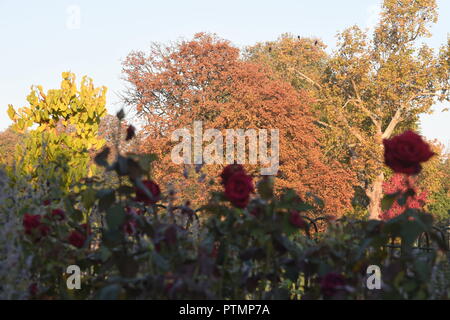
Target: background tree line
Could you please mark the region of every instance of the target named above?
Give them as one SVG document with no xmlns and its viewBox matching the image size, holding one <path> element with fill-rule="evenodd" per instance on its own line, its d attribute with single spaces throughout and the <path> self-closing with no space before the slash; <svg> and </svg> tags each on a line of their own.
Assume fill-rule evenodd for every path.
<svg viewBox="0 0 450 320">
<path fill-rule="evenodd" d="M 378 219 L 382 213 L 380 204 L 386 182 L 391 181 L 392 173 L 382 165 L 382 140 L 408 129 L 419 129 L 419 115 L 430 111 L 436 101 L 449 101 L 450 40 L 437 52 L 420 42 L 422 38 L 430 36 L 429 26 L 437 21 L 436 0 L 384 0 L 379 22 L 371 34 L 354 25 L 338 34 L 337 49 L 329 55 L 325 50 L 326 46 L 319 39 L 283 34 L 275 41 L 262 42 L 241 50 L 215 35 L 199 33 L 192 39 L 169 44 L 153 43 L 149 52 L 132 52 L 123 62 L 123 73 L 127 86 L 122 99 L 144 123 L 132 147 L 134 151 L 157 154 L 159 160 L 153 174 L 158 180 L 201 204 L 206 189 L 210 188 L 223 166 L 181 167 L 172 163 L 170 133 L 175 129 L 192 126 L 194 120 L 202 120 L 205 128 L 229 129 L 240 128 L 280 128 L 280 168 L 276 181 L 276 189 L 293 188 L 302 197 L 316 196 L 323 199 L 325 213 L 334 215 L 353 214 Z M 427 164 L 418 179 L 419 186 L 426 192 L 426 205 L 428 210 L 444 218 L 449 209 L 449 153 L 435 141 L 434 146 L 437 156 Z M 104 102 L 97 91 L 86 84 L 79 100 L 96 105 L 99 111 L 89 108 L 73 110 L 72 119 L 86 126 L 89 138 L 78 132 L 87 143 L 79 148 L 92 149 L 92 144 L 98 147 L 92 137 L 99 135 L 111 143 L 114 118 L 103 111 Z M 58 101 L 47 103 L 39 88 L 30 97 L 30 112 L 43 131 L 69 118 Z M 1 132 L 0 146 L 5 164 L 12 164 L 14 145 L 29 139 L 30 131 L 10 129 Z M 22 114 L 22 122 L 12 110 L 10 115 L 20 128 L 30 127 L 25 118 L 30 115 Z M 72 93 L 73 82 L 62 84 L 61 95 Z M 258 165 L 247 165 L 249 172 L 257 173 Z M 50 107 L 50 117 L 43 106 Z M 34 148 L 36 144 L 30 143 L 27 148 Z M 89 95 L 101 100 L 89 100 Z"/>
</svg>

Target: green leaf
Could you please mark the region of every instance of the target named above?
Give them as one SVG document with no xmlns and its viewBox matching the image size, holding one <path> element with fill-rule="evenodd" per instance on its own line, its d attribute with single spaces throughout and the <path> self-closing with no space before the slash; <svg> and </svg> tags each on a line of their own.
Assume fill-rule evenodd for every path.
<svg viewBox="0 0 450 320">
<path fill-rule="evenodd" d="M 381 203 L 381 205 L 382 211 L 386 211 L 390 209 L 396 199 L 399 194 L 398 192 L 396 193 L 391 194 L 387 194 L 382 198 Z"/>
<path fill-rule="evenodd" d="M 102 261 L 104 262 L 109 259 L 110 255 L 111 257 L 111 252 L 107 247 L 103 246 L 100 249 L 100 256 Z"/>
<path fill-rule="evenodd" d="M 122 277 L 128 278 L 132 278 L 136 276 L 136 275 L 139 270 L 139 263 L 131 256 L 127 256 L 123 254 L 118 254 L 115 258 L 117 261 L 117 265 L 119 269 L 119 271 Z"/>
<path fill-rule="evenodd" d="M 157 160 L 158 160 L 158 158 L 156 154 L 136 154 L 130 153 L 132 154 L 128 154 L 128 156 L 138 161 L 138 162 L 140 166 L 144 172 L 149 172 L 151 168 L 151 163 Z"/>
<path fill-rule="evenodd" d="M 72 219 L 78 222 L 84 221 L 83 220 L 83 212 L 80 210 L 74 210 L 71 215 Z"/>
<path fill-rule="evenodd" d="M 107 210 L 106 215 L 106 221 L 109 229 L 117 229 L 121 226 L 125 219 L 125 212 L 123 208 L 119 205 L 114 205 Z"/>
<path fill-rule="evenodd" d="M 104 300 L 117 300 L 119 296 L 121 290 L 121 286 L 118 284 L 111 284 L 101 289 L 100 293 L 99 294 L 99 299 Z"/>
<path fill-rule="evenodd" d="M 411 189 L 408 189 L 406 192 L 401 194 L 399 198 L 398 196 L 397 202 L 400 206 L 404 206 L 406 204 L 407 200 L 409 197 L 413 197 L 415 195 L 415 191 Z"/>
<path fill-rule="evenodd" d="M 258 184 L 257 187 L 258 192 L 262 199 L 268 200 L 272 198 L 273 196 L 273 192 L 274 182 L 272 177 L 268 177 L 266 176 L 261 179 Z"/>
<path fill-rule="evenodd" d="M 100 190 L 97 192 L 97 196 L 100 200 L 99 201 L 99 210 L 101 211 L 105 211 L 111 207 L 111 206 L 115 201 L 115 191 L 111 189 L 108 189 L 104 190 Z"/>
<path fill-rule="evenodd" d="M 122 239 L 122 234 L 120 231 L 116 229 L 117 230 L 108 230 L 103 233 L 104 244 L 110 248 L 112 248 L 119 244 L 121 244 L 120 243 Z"/>
<path fill-rule="evenodd" d="M 82 194 L 82 202 L 85 209 L 91 208 L 95 202 L 96 200 L 96 192 L 94 189 L 90 188 L 87 188 Z"/>
<path fill-rule="evenodd" d="M 152 259 L 156 266 L 163 272 L 168 271 L 170 267 L 170 266 L 167 260 L 162 256 L 155 251 L 153 251 L 152 254 Z"/>
<path fill-rule="evenodd" d="M 297 281 L 297 280 L 299 276 L 299 271 L 300 271 L 298 267 L 294 264 L 290 264 L 285 267 L 286 268 L 286 272 L 285 274 L 287 278 L 293 282 Z"/>
<path fill-rule="evenodd" d="M 287 234 L 285 235 L 290 235 L 295 233 L 299 231 L 299 229 L 290 222 L 290 214 L 285 212 L 286 213 L 279 213 L 282 214 L 282 223 L 283 231 Z"/>
<path fill-rule="evenodd" d="M 127 161 L 127 167 L 128 175 L 131 180 L 139 179 L 142 176 L 144 172 L 141 167 L 139 163 L 134 160 L 130 158 L 128 158 Z"/>
<path fill-rule="evenodd" d="M 110 152 L 110 148 L 108 147 L 106 147 L 99 153 L 95 156 L 94 160 L 97 165 L 104 167 L 108 167 L 109 163 L 108 165 L 107 159 Z"/>
</svg>

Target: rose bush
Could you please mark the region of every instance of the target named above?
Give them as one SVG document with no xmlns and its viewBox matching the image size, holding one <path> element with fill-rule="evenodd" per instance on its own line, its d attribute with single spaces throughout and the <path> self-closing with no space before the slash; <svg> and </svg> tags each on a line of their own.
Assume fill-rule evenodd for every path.
<svg viewBox="0 0 450 320">
<path fill-rule="evenodd" d="M 118 178 L 115 184 L 105 183 L 101 175 L 78 182 L 69 193 L 61 192 L 57 179 L 36 188 L 20 188 L 32 195 L 31 199 L 11 202 L 14 206 L 21 205 L 16 214 L 21 218 L 18 228 L 21 232 L 20 240 L 24 254 L 31 263 L 23 296 L 32 299 L 396 299 L 449 298 L 450 280 L 446 272 L 449 256 L 445 237 L 434 227 L 432 217 L 418 208 L 405 208 L 404 212 L 388 221 L 340 219 L 317 217 L 321 199 L 311 196 L 318 203 L 309 203 L 291 190 L 275 193 L 273 177 L 251 177 L 241 165 L 227 165 L 220 174 L 221 189 L 210 194 L 208 202 L 200 208 L 191 208 L 191 201 L 180 202 L 171 186 L 160 186 L 149 174 L 155 155 L 117 155 L 113 163 L 108 163 L 109 148 L 96 155 L 95 162 L 107 172 L 114 172 Z M 68 290 L 65 282 L 67 265 L 79 265 L 82 271 L 82 290 Z M 368 290 L 365 285 L 368 265 L 378 265 L 382 271 L 383 290 Z M 411 160 L 403 160 L 404 154 L 417 154 L 394 140 L 396 147 L 387 149 L 390 157 L 406 168 L 414 167 Z M 412 196 L 407 189 L 395 195 L 389 205 Z M 416 156 L 416 166 L 424 156 Z M 426 244 L 427 250 L 417 249 Z M 14 188 L 17 180 L 9 186 Z"/>
</svg>

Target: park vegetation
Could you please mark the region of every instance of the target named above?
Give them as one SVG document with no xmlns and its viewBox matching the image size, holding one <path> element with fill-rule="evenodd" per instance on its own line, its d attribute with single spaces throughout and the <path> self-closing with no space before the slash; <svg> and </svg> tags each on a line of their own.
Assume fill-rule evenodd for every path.
<svg viewBox="0 0 450 320">
<path fill-rule="evenodd" d="M 121 63 L 127 88 L 122 95 L 125 108 L 113 115 L 107 113 L 106 89 L 84 76 L 78 84 L 73 72 L 63 72 L 60 88 L 45 91 L 41 85 L 33 86 L 26 99 L 29 105 L 19 108 L 9 105 L 7 113 L 14 124 L 0 134 L 0 299 L 450 299 L 450 152 L 439 141 L 428 141 L 420 135 L 419 115 L 430 112 L 436 103 L 450 100 L 450 40 L 436 52 L 420 42 L 438 18 L 435 0 L 384 0 L 378 26 L 370 33 L 354 25 L 338 34 L 337 49 L 329 55 L 322 40 L 283 33 L 277 40 L 258 43 L 241 50 L 215 34 L 198 33 L 191 39 L 166 44 L 153 43 L 147 52 L 133 51 Z M 194 121 L 201 121 L 204 129 L 279 129 L 279 171 L 273 175 L 260 175 L 261 163 L 176 164 L 171 158 L 173 130 L 192 127 Z M 382 290 L 369 290 L 367 268 L 376 265 L 382 270 Z M 69 265 L 78 265 L 81 270 L 81 290 L 67 288 Z M 126 117 L 126 108 L 135 117 Z"/>
</svg>

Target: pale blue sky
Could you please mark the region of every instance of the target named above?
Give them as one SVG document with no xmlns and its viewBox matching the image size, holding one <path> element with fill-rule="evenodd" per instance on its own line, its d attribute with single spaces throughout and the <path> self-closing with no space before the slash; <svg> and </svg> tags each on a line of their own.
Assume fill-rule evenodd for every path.
<svg viewBox="0 0 450 320">
<path fill-rule="evenodd" d="M 106 85 L 109 89 L 107 106 L 111 113 L 121 106 L 117 94 L 123 90 L 124 82 L 120 80 L 121 72 L 121 61 L 132 50 L 145 50 L 151 41 L 170 41 L 189 37 L 200 31 L 213 32 L 241 47 L 260 41 L 275 40 L 281 33 L 288 32 L 298 35 L 320 37 L 328 46 L 330 51 L 334 48 L 336 32 L 354 24 L 369 28 L 376 19 L 377 0 L 271 0 L 238 0 L 148 1 L 130 0 L 124 1 L 88 0 L 42 0 L 38 1 L 0 0 L 0 129 L 6 128 L 10 123 L 6 110 L 8 103 L 18 107 L 26 104 L 25 98 L 32 84 L 42 84 L 45 90 L 59 87 L 61 71 L 69 70 L 74 71 L 79 79 L 84 75 L 92 77 L 96 85 Z M 450 141 L 450 112 L 423 116 L 422 133 L 429 138 L 437 138 L 447 145 Z M 426 42 L 436 48 L 446 42 L 450 27 L 450 0 L 438 0 L 440 18 L 438 24 L 433 27 L 433 37 Z M 74 4 L 80 9 L 80 29 L 70 29 L 67 25 L 69 17 L 68 8 Z"/>
</svg>

